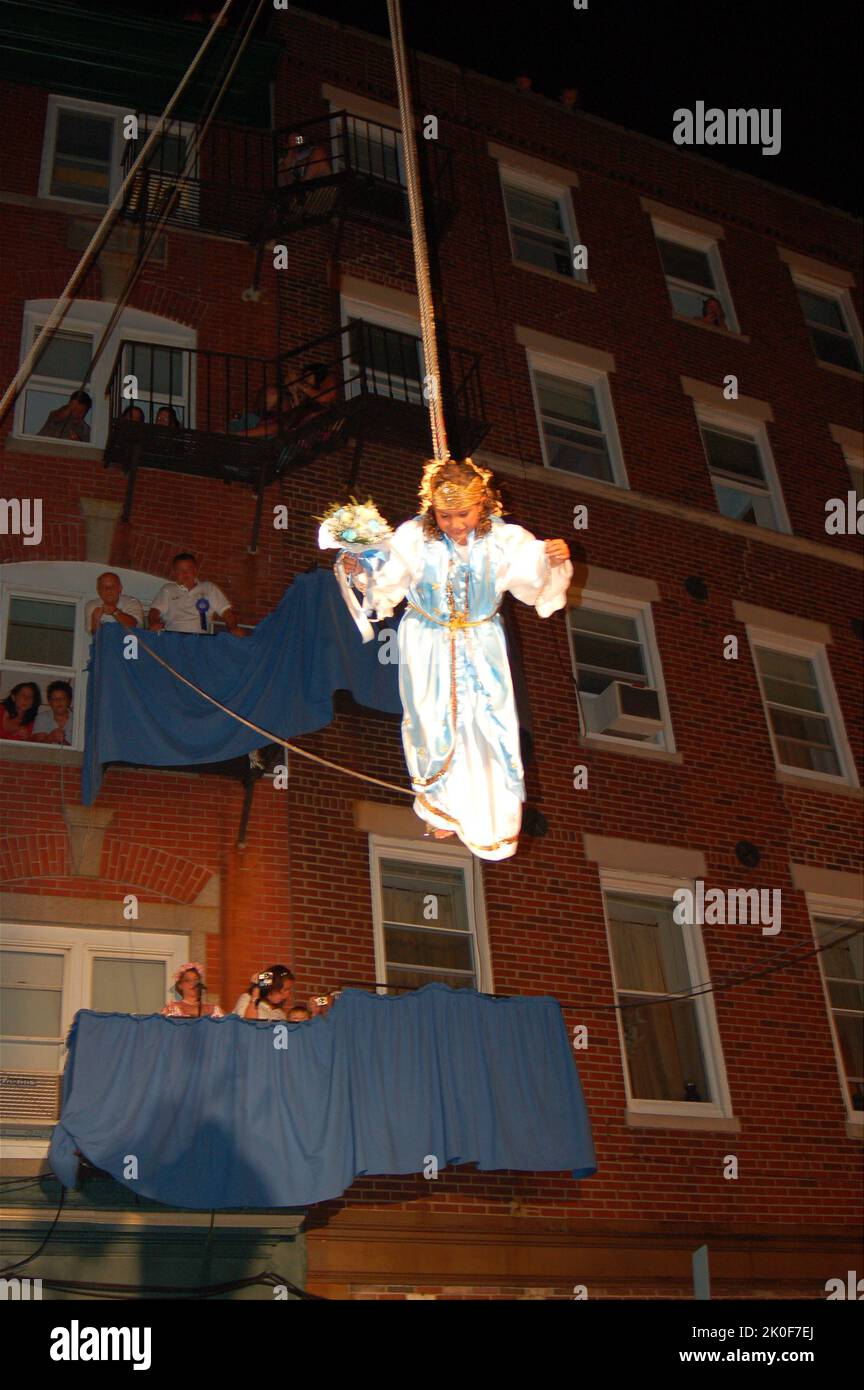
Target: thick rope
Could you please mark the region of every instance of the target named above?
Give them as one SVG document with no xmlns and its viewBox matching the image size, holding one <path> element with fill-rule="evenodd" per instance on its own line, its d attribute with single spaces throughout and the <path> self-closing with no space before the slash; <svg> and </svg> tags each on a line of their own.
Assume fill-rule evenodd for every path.
<svg viewBox="0 0 864 1390">
<path fill-rule="evenodd" d="M 432 295 L 415 129 L 400 0 L 387 0 L 402 132 L 408 197 L 425 366 L 431 381 L 428 404 L 434 457 L 442 460 L 449 457 L 444 416 L 434 306 Z"/>
<path fill-rule="evenodd" d="M 139 650 L 143 650 L 172 675 L 189 688 L 224 713 L 264 737 L 268 742 L 277 744 L 288 750 L 337 772 L 359 779 L 405 796 L 414 797 L 413 791 L 357 771 L 345 768 L 338 764 L 314 754 L 265 729 L 233 711 L 180 673 L 144 643 L 138 643 Z"/>
</svg>

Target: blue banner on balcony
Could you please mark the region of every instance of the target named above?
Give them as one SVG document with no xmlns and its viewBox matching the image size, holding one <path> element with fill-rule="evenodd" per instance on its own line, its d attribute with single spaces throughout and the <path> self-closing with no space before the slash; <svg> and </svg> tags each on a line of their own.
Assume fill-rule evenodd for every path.
<svg viewBox="0 0 864 1390">
<path fill-rule="evenodd" d="M 597 1171 L 589 1121 L 560 1006 L 552 997 L 497 999 L 435 983 L 399 998 L 349 990 L 336 1000 L 328 1016 L 290 1025 L 225 1019 L 192 1019 L 79 1012 L 71 1030 L 61 1118 L 53 1135 L 48 1162 L 65 1187 L 75 1186 L 79 1153 L 140 1195 L 169 1205 L 199 1210 L 305 1206 L 340 1196 L 358 1175 L 432 1173 L 451 1165 L 473 1163 L 481 1170 L 552 1172 L 586 1177 Z"/>
<path fill-rule="evenodd" d="M 98 794 L 105 764 L 116 761 L 151 766 L 187 766 L 225 761 L 248 753 L 270 741 L 210 704 L 146 654 L 149 647 L 178 672 L 238 714 L 286 740 L 319 729 L 332 722 L 334 691 L 345 688 L 360 705 L 390 713 L 401 713 L 397 664 L 378 659 L 392 644 L 363 643 L 345 607 L 331 569 L 321 569 L 297 576 L 276 608 L 245 638 L 136 630 L 137 657 L 129 660 L 129 632 L 117 624 L 103 624 L 94 640 L 88 681 L 82 798 L 89 806 Z"/>
</svg>

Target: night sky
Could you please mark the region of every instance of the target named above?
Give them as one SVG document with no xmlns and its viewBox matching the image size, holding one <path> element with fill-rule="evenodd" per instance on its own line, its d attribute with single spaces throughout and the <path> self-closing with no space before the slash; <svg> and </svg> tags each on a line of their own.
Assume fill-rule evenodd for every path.
<svg viewBox="0 0 864 1390">
<path fill-rule="evenodd" d="M 569 0 L 402 0 L 407 36 L 412 47 L 509 82 L 521 71 L 532 77 L 534 90 L 555 99 L 564 86 L 578 87 L 583 110 L 672 143 L 673 113 L 679 107 L 694 109 L 697 100 L 718 108 L 781 108 L 781 153 L 770 157 L 751 147 L 693 146 L 695 152 L 856 214 L 861 212 L 862 12 L 861 0 L 819 0 L 819 4 L 794 4 L 787 0 L 588 0 L 588 9 L 576 11 Z M 385 0 L 312 0 L 302 8 L 380 35 L 388 34 Z M 216 0 L 146 0 L 147 12 L 178 18 L 190 9 L 212 9 Z M 139 0 L 89 1 L 95 7 L 141 11 Z M 254 0 L 234 0 L 238 18 Z"/>
</svg>

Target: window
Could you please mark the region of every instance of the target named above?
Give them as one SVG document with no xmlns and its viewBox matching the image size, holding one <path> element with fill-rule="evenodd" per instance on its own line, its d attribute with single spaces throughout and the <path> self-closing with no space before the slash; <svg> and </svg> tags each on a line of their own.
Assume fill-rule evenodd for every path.
<svg viewBox="0 0 864 1390">
<path fill-rule="evenodd" d="M 795 284 L 803 315 L 808 328 L 814 352 L 820 363 L 847 368 L 856 371 L 861 371 L 861 339 L 850 298 L 846 292 L 823 283 L 795 276 Z"/>
<path fill-rule="evenodd" d="M 172 404 L 181 422 L 193 421 L 194 415 L 188 355 L 177 349 L 195 347 L 196 333 L 186 327 L 139 310 L 125 309 L 118 319 L 91 374 L 90 363 L 95 348 L 108 321 L 112 306 L 102 301 L 78 301 L 63 322 L 63 326 L 44 346 L 16 405 L 13 434 L 20 438 L 46 437 L 74 446 L 103 448 L 108 434 L 109 408 L 106 391 L 122 340 L 140 340 L 143 346 L 125 349 L 124 373 L 138 375 L 142 407 L 149 420 L 161 404 Z M 21 351 L 23 361 L 55 304 L 50 300 L 34 300 L 25 304 Z M 81 414 L 71 414 L 49 423 L 49 413 L 69 404 L 71 394 L 84 388 L 91 403 Z"/>
<path fill-rule="evenodd" d="M 340 118 L 333 119 L 330 148 L 333 152 L 333 169 L 338 171 L 347 167 L 369 180 L 369 186 L 363 193 L 359 204 L 371 214 L 407 224 L 409 213 L 402 135 L 400 131 L 357 116 L 346 115 L 344 129 Z"/>
<path fill-rule="evenodd" d="M 685 1115 L 730 1115 L 730 1107 L 711 993 L 692 993 L 710 981 L 699 925 L 677 923 L 674 891 L 686 887 L 692 892 L 694 884 L 642 878 L 636 874 L 600 870 L 628 1105 L 635 1111 Z"/>
<path fill-rule="evenodd" d="M 637 743 L 671 751 L 673 747 L 672 733 L 649 605 L 632 602 L 605 600 L 590 595 L 585 591 L 581 607 L 567 609 L 567 624 L 573 670 L 584 724 L 583 733 L 614 743 Z M 610 689 L 616 682 L 647 692 L 641 704 L 642 716 L 629 719 L 605 708 L 614 692 Z"/>
<path fill-rule="evenodd" d="M 847 904 L 847 911 L 813 911 L 811 902 L 811 918 L 817 945 L 823 948 L 818 956 L 840 1077 L 848 1113 L 860 1123 L 864 1123 L 864 936 L 860 932 L 863 909 L 861 904 Z"/>
<path fill-rule="evenodd" d="M 372 836 L 371 852 L 377 979 L 380 984 L 418 988 L 435 981 L 456 988 L 491 989 L 479 873 L 476 861 L 454 850 L 438 852 L 421 848 L 414 842 L 381 841 Z"/>
<path fill-rule="evenodd" d="M 579 240 L 570 204 L 569 192 L 552 187 L 512 169 L 501 168 L 501 179 L 512 253 L 514 261 L 567 277 L 587 281 L 585 269 L 574 270 L 573 251 Z"/>
<path fill-rule="evenodd" d="M 189 423 L 189 354 L 178 348 L 132 343 L 124 347 L 123 376 L 135 375 L 138 394 L 135 404 L 140 406 L 148 423 L 154 422 L 160 406 L 168 406 L 173 410 L 181 427 Z"/>
<path fill-rule="evenodd" d="M 831 778 L 857 785 L 857 778 L 842 722 L 824 648 L 811 642 L 748 629 L 777 767 L 782 770 L 816 778 Z"/>
<path fill-rule="evenodd" d="M 0 1068 L 6 1076 L 57 1075 L 63 1070 L 66 1036 L 77 1011 L 82 1008 L 142 1014 L 159 1012 L 168 998 L 171 975 L 187 958 L 188 940 L 185 935 L 18 924 L 4 926 L 3 948 L 0 952 L 0 991 L 2 1026 L 0 1037 Z M 15 1089 L 3 1087 L 3 1115 L 15 1118 Z M 56 1119 L 56 1112 L 43 1118 Z"/>
<path fill-rule="evenodd" d="M 703 410 L 699 410 L 700 432 L 719 511 L 728 518 L 779 531 L 790 531 L 765 428 L 760 424 L 742 424 L 740 418 Z"/>
<path fill-rule="evenodd" d="M 53 411 L 66 406 L 72 393 L 82 390 L 90 394 L 90 366 L 93 344 L 92 333 L 59 331 L 46 343 L 35 362 L 32 374 L 25 387 L 21 409 L 22 432 L 30 436 L 51 431 L 51 436 L 89 443 L 91 430 L 87 411 L 78 420 L 71 418 L 49 425 L 49 417 Z M 30 321 L 27 349 L 31 347 L 43 325 L 39 319 L 35 318 Z"/>
<path fill-rule="evenodd" d="M 719 301 L 721 312 L 720 321 L 714 325 L 739 332 L 717 244 L 707 235 L 655 220 L 653 224 L 661 263 L 673 309 L 687 318 L 702 320 L 706 312 L 706 300 L 713 299 Z"/>
<path fill-rule="evenodd" d="M 189 159 L 196 137 L 196 128 L 190 123 L 171 121 L 163 131 L 146 162 L 146 183 L 147 211 L 154 216 L 167 207 L 170 195 L 180 182 L 181 175 L 185 175 L 171 214 L 171 221 L 184 226 L 197 226 L 198 222 L 200 191 L 198 158 Z M 139 121 L 139 136 L 137 141 L 124 141 L 127 157 L 124 163 L 124 171 L 137 156 L 152 132 L 159 124 L 159 117 L 145 116 Z M 137 210 L 141 194 L 139 185 L 134 187 L 129 199 L 128 208 L 133 212 Z"/>
<path fill-rule="evenodd" d="M 120 163 L 123 151 L 122 116 L 127 113 L 119 108 L 69 97 L 49 96 L 39 191 L 41 197 L 60 198 L 97 206 L 107 206 L 120 184 Z"/>
<path fill-rule="evenodd" d="M 35 719 L 10 724 L 0 712 L 4 752 L 13 746 L 36 745 L 50 758 L 58 748 L 83 748 L 86 695 L 86 667 L 89 659 L 90 635 L 85 629 L 86 600 L 97 598 L 96 580 L 106 567 L 100 563 L 22 562 L 0 566 L 0 701 L 12 698 L 17 711 L 31 713 L 35 704 Z M 140 598 L 146 612 L 163 579 L 128 570 L 118 569 L 124 594 Z"/>
<path fill-rule="evenodd" d="M 847 448 L 843 452 L 857 501 L 864 497 L 864 458 L 860 453 L 856 453 Z"/>
<path fill-rule="evenodd" d="M 365 362 L 365 389 L 373 394 L 417 405 L 423 405 L 424 360 L 418 324 L 407 316 L 342 298 L 342 320 L 347 330 L 343 343 L 346 396 L 350 399 L 362 390 L 362 369 Z"/>
<path fill-rule="evenodd" d="M 604 372 L 570 363 L 556 362 L 529 351 L 529 364 L 544 465 L 549 468 L 621 486 L 627 486 L 608 378 Z"/>
</svg>

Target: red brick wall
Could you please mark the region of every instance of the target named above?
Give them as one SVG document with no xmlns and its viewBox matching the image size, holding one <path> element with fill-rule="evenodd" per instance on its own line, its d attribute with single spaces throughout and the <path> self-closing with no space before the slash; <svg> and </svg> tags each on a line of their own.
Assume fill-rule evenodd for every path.
<svg viewBox="0 0 864 1390">
<path fill-rule="evenodd" d="M 731 605 L 738 599 L 830 625 L 829 659 L 856 764 L 862 769 L 862 648 L 849 623 L 861 610 L 857 572 L 819 558 L 590 495 L 588 532 L 572 532 L 573 493 L 515 478 L 504 485 L 513 518 L 543 536 L 567 535 L 589 564 L 654 578 L 662 596 L 653 611 L 681 767 L 580 747 L 564 618 L 517 614 L 535 723 L 536 762 L 528 770 L 529 799 L 550 821 L 545 839 L 524 838 L 515 859 L 483 868 L 496 991 L 558 995 L 568 1024 L 587 1023 L 591 1045 L 579 1063 L 598 1151 L 599 1175 L 577 1186 L 565 1176 L 445 1173 L 433 1184 L 419 1177 L 362 1179 L 350 1190 L 351 1203 L 409 1205 L 435 1212 L 669 1221 L 697 1217 L 726 1227 L 852 1221 L 860 1216 L 860 1148 L 849 1140 L 816 961 L 716 994 L 717 1017 L 740 1135 L 629 1129 L 597 870 L 583 855 L 585 832 L 702 850 L 712 887 L 780 886 L 783 893 L 782 947 L 750 926 L 703 929 L 712 980 L 763 968 L 783 952 L 813 944 L 803 896 L 792 888 L 789 861 L 860 872 L 860 800 L 778 784 L 751 657 Z M 858 537 L 825 537 L 824 500 L 847 492 L 850 479 L 828 423 L 861 429 L 857 385 L 816 365 L 778 243 L 860 273 L 857 226 L 846 216 L 487 81 L 421 62 L 417 109 L 440 115 L 440 140 L 454 152 L 457 215 L 442 247 L 443 310 L 452 342 L 482 354 L 490 450 L 533 464 L 541 461 L 524 353 L 513 338 L 514 322 L 615 354 L 612 397 L 632 488 L 713 512 L 715 504 L 683 375 L 718 384 L 733 371 L 742 393 L 770 402 L 775 418 L 768 430 L 794 535 L 860 553 Z M 144 874 L 143 902 L 195 893 L 203 874 L 223 873 L 223 929 L 237 967 L 222 988 L 230 1004 L 252 969 L 279 958 L 295 966 L 301 991 L 374 975 L 367 839 L 353 829 L 353 801 L 396 799 L 292 758 L 290 789 L 257 788 L 245 852 L 235 850 L 241 790 L 217 779 L 112 770 L 99 800 L 117 812 L 106 842 L 103 882 L 67 879 L 58 769 L 20 763 L 4 769 L 4 822 L 11 832 L 14 890 L 123 896 L 106 878 Z M 266 500 L 289 504 L 290 532 L 264 527 L 258 555 L 246 554 L 255 499 L 241 488 L 153 472 L 141 476 L 131 526 L 119 529 L 115 562 L 161 573 L 176 548 L 194 548 L 249 622 L 270 610 L 295 574 L 317 560 L 314 515 L 345 491 L 352 453 L 344 449 L 290 478 Z M 265 355 L 277 350 L 276 273 L 266 263 L 259 306 L 239 300 L 253 273 L 249 247 L 169 232 L 167 268 L 149 268 L 131 304 L 196 326 L 200 347 Z M 574 207 L 597 293 L 561 286 L 511 265 L 496 166 L 485 149 L 488 138 L 578 170 Z M 673 321 L 642 194 L 722 222 L 722 261 L 747 343 L 727 340 Z M 324 114 L 322 80 L 392 103 L 396 100 L 387 49 L 355 34 L 296 15 L 273 21 L 287 43 L 277 100 L 277 121 Z M 16 369 L 23 299 L 56 293 L 77 259 L 66 247 L 68 216 L 41 208 L 0 205 L 7 254 L 0 372 L 7 379 Z M 4 495 L 43 495 L 48 519 L 39 558 L 84 558 L 80 496 L 122 498 L 125 479 L 98 463 L 53 457 L 45 451 L 4 456 Z M 292 238 L 282 300 L 282 349 L 336 328 L 332 226 Z M 404 778 L 396 719 L 346 712 L 303 746 L 393 781 Z M 396 288 L 414 287 L 410 244 L 398 235 L 347 225 L 340 270 Z M 396 522 L 412 513 L 421 457 L 367 443 L 357 484 Z M 31 116 L 19 121 L 20 147 L 0 190 L 36 194 L 44 97 L 31 89 L 5 89 L 1 98 Z M 755 840 L 764 854 L 757 872 L 742 870 L 733 851 L 739 839 Z M 682 587 L 688 574 L 706 578 L 709 601 L 697 605 Z M 738 662 L 722 660 L 722 638 L 735 631 L 742 643 Z M 572 766 L 589 765 L 589 790 L 573 791 Z M 723 1180 L 724 1154 L 738 1154 L 741 1178 Z M 78 800 L 77 772 L 65 770 L 65 798 Z M 150 871 L 129 853 L 131 843 L 147 846 Z M 400 1297 L 404 1291 L 380 1287 L 363 1296 Z M 34 558 L 10 541 L 5 558 Z M 213 978 L 223 964 L 211 937 Z"/>
</svg>

